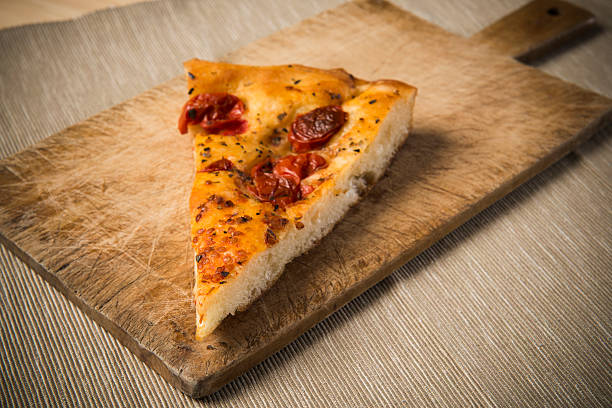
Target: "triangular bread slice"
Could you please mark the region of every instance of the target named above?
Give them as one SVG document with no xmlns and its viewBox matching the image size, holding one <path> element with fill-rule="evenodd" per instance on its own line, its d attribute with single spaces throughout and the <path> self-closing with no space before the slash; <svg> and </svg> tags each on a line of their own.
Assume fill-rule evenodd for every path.
<svg viewBox="0 0 612 408">
<path fill-rule="evenodd" d="M 385 80 L 370 82 L 358 79 L 340 69 L 324 70 L 295 65 L 257 67 L 208 62 L 195 59 L 185 63 L 190 99 L 202 94 L 219 99 L 219 95 L 232 95 L 234 108 L 220 128 L 211 121 L 193 124 L 196 113 L 187 102 L 179 125 L 193 137 L 196 174 L 190 199 L 191 239 L 195 254 L 195 272 L 196 338 L 202 339 L 213 331 L 225 317 L 247 307 L 278 279 L 287 263 L 310 248 L 327 233 L 359 199 L 363 192 L 383 174 L 392 157 L 409 133 L 416 89 L 399 81 Z M 287 156 L 295 162 L 296 149 L 314 163 L 298 180 L 299 188 L 291 198 L 273 197 L 257 191 L 254 179 L 259 173 L 252 169 L 267 160 L 268 172 L 278 159 Z M 344 118 L 324 143 L 300 145 L 288 140 L 298 121 L 305 122 L 304 115 L 319 108 L 331 110 L 340 108 Z"/>
</svg>

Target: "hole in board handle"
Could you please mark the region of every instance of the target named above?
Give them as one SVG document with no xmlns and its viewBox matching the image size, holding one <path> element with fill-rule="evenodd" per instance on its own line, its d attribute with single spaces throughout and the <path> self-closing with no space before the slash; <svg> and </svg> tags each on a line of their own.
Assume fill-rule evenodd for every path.
<svg viewBox="0 0 612 408">
<path fill-rule="evenodd" d="M 547 9 L 547 14 L 554 17 L 560 15 L 560 12 L 558 8 L 554 7 Z"/>
</svg>

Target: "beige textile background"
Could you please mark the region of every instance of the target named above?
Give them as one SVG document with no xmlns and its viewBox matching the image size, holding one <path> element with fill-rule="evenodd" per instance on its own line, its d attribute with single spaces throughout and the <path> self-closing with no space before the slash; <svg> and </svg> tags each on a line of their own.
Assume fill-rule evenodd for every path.
<svg viewBox="0 0 612 408">
<path fill-rule="evenodd" d="M 131 4 L 139 2 L 138 0 L 0 0 L 0 28 L 12 27 L 27 24 L 54 21 L 58 21 L 81 16 L 86 13 L 108 8 Z"/>
<path fill-rule="evenodd" d="M 309 406 L 612 406 L 612 213 L 612 145 L 607 128 L 575 152 L 475 218 L 286 347 L 211 396 L 197 402 L 175 390 L 8 251 L 0 246 L 0 406 Z M 150 2 L 96 13 L 73 21 L 20 27 L 0 31 L 0 155 L 4 158 L 28 145 L 182 72 L 180 62 L 193 56 L 211 59 L 342 2 L 317 0 L 183 1 Z M 541 69 L 612 98 L 612 3 L 593 0 L 578 3 L 596 13 L 603 28 L 600 33 L 536 64 Z M 455 33 L 468 36 L 521 5 L 523 0 L 427 1 L 395 0 L 396 4 Z"/>
</svg>

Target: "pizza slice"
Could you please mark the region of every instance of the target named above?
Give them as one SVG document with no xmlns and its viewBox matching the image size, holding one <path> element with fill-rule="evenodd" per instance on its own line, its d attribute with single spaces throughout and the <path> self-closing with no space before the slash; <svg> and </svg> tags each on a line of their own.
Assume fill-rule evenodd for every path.
<svg viewBox="0 0 612 408">
<path fill-rule="evenodd" d="M 295 65 L 258 67 L 208 62 L 195 59 L 185 63 L 190 98 L 184 106 L 177 125 L 181 133 L 189 133 L 193 138 L 196 173 L 190 200 L 191 238 L 195 260 L 196 338 L 202 339 L 213 331 L 227 315 L 243 310 L 276 281 L 289 261 L 307 250 L 320 240 L 374 182 L 381 177 L 395 152 L 407 137 L 411 124 L 416 89 L 399 81 L 385 80 L 370 82 L 358 79 L 341 69 L 324 70 Z"/>
</svg>

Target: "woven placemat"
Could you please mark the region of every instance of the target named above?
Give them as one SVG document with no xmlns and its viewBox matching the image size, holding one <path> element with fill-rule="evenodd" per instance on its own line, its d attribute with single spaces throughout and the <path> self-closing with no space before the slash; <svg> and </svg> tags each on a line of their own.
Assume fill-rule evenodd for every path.
<svg viewBox="0 0 612 408">
<path fill-rule="evenodd" d="M 0 352 L 0 406 L 271 406 L 611 406 L 612 252 L 611 130 L 606 131 L 439 242 L 276 354 L 204 400 L 192 400 L 170 386 L 6 249 L 0 246 L 1 291 Z M 73 21 L 20 27 L 0 31 L 0 156 L 7 156 L 51 134 L 181 73 L 181 62 L 194 56 L 215 60 L 232 50 L 335 5 L 342 1 L 291 1 L 275 0 L 235 2 L 185 0 L 153 2 L 99 12 Z M 612 60 L 604 54 L 612 39 L 606 25 L 612 20 L 612 10 L 602 2 L 592 2 L 605 30 L 587 43 L 568 47 L 564 54 L 538 62 L 539 67 L 602 93 L 612 96 Z M 470 34 L 523 3 L 484 0 L 419 2 L 405 0 L 396 3 L 459 34 Z"/>
</svg>

